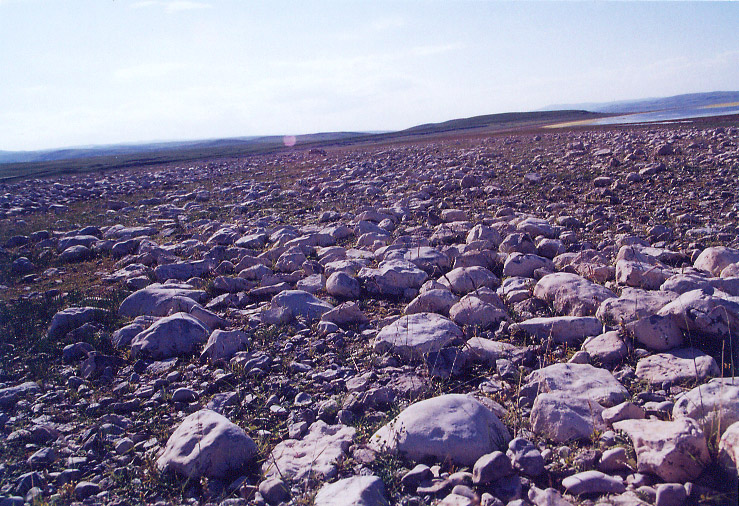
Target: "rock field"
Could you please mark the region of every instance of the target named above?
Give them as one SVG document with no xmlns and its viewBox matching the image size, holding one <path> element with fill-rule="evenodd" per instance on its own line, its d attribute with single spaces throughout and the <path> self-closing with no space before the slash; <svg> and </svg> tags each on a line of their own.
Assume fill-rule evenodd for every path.
<svg viewBox="0 0 739 506">
<path fill-rule="evenodd" d="M 736 504 L 739 441 L 739 273 L 739 128 L 698 124 L 468 135 L 405 143 L 303 149 L 181 166 L 147 167 L 0 185 L 0 505 L 45 504 L 386 505 L 511 506 Z"/>
</svg>

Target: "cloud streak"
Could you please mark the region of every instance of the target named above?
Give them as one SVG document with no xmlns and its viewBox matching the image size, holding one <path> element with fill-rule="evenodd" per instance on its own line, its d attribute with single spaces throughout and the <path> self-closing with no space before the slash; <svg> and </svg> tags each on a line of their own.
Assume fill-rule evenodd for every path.
<svg viewBox="0 0 739 506">
<path fill-rule="evenodd" d="M 161 0 L 142 0 L 131 4 L 131 7 L 135 9 L 148 8 L 156 7 L 157 8 L 163 8 L 166 12 L 171 13 L 194 10 L 210 9 L 214 6 L 210 3 L 200 1 L 184 0 L 173 0 L 169 1 Z"/>
</svg>

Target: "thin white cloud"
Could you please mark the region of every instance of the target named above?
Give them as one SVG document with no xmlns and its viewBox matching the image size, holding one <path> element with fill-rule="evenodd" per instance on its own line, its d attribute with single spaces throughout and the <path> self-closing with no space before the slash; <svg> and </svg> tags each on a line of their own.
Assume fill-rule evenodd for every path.
<svg viewBox="0 0 739 506">
<path fill-rule="evenodd" d="M 131 8 L 137 9 L 144 8 L 157 7 L 164 8 L 166 12 L 171 13 L 192 10 L 208 9 L 214 7 L 211 3 L 199 1 L 187 0 L 172 0 L 168 1 L 164 0 L 141 0 L 131 4 Z"/>
<path fill-rule="evenodd" d="M 170 75 L 174 73 L 193 69 L 187 64 L 168 62 L 163 63 L 144 63 L 128 67 L 121 68 L 114 71 L 114 78 L 121 80 L 141 80 L 162 78 Z"/>
</svg>

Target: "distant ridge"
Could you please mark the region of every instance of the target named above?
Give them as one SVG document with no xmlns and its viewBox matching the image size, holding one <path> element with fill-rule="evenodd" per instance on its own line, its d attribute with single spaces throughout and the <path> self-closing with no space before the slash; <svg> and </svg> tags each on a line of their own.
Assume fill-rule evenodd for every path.
<svg viewBox="0 0 739 506">
<path fill-rule="evenodd" d="M 150 153 L 154 154 L 166 151 L 192 149 L 224 148 L 272 146 L 283 144 L 283 136 L 252 136 L 221 139 L 185 141 L 173 141 L 131 144 L 119 144 L 69 148 L 35 151 L 0 151 L 0 164 L 7 163 L 47 162 L 63 160 L 69 160 L 105 156 L 122 156 L 145 153 Z M 330 132 L 295 136 L 299 143 L 303 143 L 333 141 L 365 134 L 354 132 Z"/>
<path fill-rule="evenodd" d="M 540 110 L 545 111 L 552 111 L 566 109 L 582 109 L 594 112 L 613 114 L 620 114 L 646 112 L 674 109 L 693 109 L 711 106 L 718 104 L 739 102 L 739 91 L 716 91 L 714 92 L 684 94 L 668 97 L 594 103 L 564 104 L 550 105 Z"/>
</svg>

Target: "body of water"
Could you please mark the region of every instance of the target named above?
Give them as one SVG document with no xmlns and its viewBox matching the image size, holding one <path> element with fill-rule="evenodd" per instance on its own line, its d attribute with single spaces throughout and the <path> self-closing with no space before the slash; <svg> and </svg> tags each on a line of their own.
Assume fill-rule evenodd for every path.
<svg viewBox="0 0 739 506">
<path fill-rule="evenodd" d="M 716 116 L 739 114 L 739 106 L 734 104 L 724 107 L 706 107 L 691 109 L 679 109 L 655 111 L 615 116 L 595 120 L 590 124 L 601 125 L 640 123 L 680 120 L 684 119 L 693 118 Z"/>
</svg>

